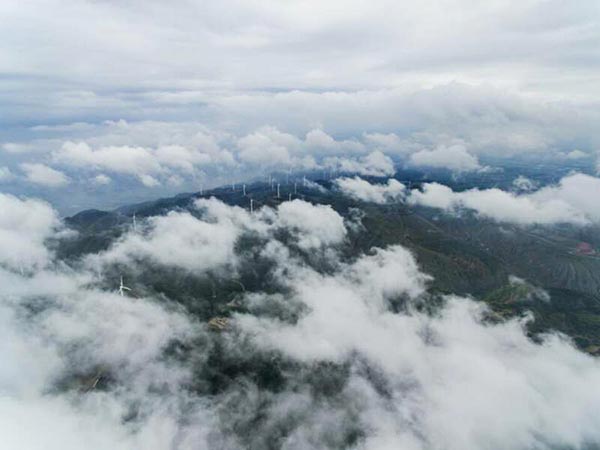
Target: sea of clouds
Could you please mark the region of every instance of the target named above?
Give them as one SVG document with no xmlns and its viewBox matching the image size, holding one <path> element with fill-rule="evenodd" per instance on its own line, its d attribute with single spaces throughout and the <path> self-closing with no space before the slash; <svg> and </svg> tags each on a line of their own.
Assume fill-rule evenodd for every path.
<svg viewBox="0 0 600 450">
<path fill-rule="evenodd" d="M 600 443 L 597 419 L 600 409 L 600 365 L 596 359 L 577 350 L 566 337 L 552 333 L 535 342 L 526 336 L 524 319 L 494 320 L 482 302 L 450 295 L 437 300 L 427 292 L 431 277 L 421 271 L 412 254 L 399 245 L 376 249 L 349 259 L 340 252 L 356 225 L 329 207 L 296 200 L 252 212 L 211 199 L 198 199 L 189 209 L 148 218 L 116 240 L 108 249 L 73 261 L 62 261 L 54 251 L 59 243 L 74 237 L 48 203 L 1 194 L 0 199 L 0 346 L 4 361 L 0 370 L 0 431 L 7 449 L 149 449 L 236 448 L 485 449 L 578 448 Z M 246 307 L 231 314 L 225 332 L 210 331 L 206 321 L 172 298 L 139 289 L 131 297 L 117 295 L 118 280 L 104 278 L 115 265 L 125 265 L 141 273 L 150 265 L 199 277 L 215 271 L 233 278 L 251 262 L 267 262 L 267 287 L 242 293 L 237 300 Z M 393 182 L 374 188 L 352 178 L 338 184 L 373 201 L 394 197 L 402 190 Z M 279 381 L 273 386 L 256 376 L 256 364 L 277 372 Z M 219 389 L 206 388 L 208 381 L 229 372 Z M 563 180 L 551 193 L 568 191 L 572 180 Z M 221 367 L 230 364 L 249 368 L 232 373 Z M 258 244 L 250 247 L 239 246 L 248 237 Z"/>
</svg>

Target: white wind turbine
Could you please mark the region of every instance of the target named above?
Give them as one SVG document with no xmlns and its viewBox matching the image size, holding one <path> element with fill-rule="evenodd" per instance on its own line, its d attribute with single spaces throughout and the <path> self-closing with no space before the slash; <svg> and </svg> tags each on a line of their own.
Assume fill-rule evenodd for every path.
<svg viewBox="0 0 600 450">
<path fill-rule="evenodd" d="M 277 187 L 277 198 L 280 198 L 280 185 L 278 182 Z"/>
<path fill-rule="evenodd" d="M 137 232 L 136 215 L 134 211 L 132 219 L 133 225 L 133 231 L 136 232 Z"/>
<path fill-rule="evenodd" d="M 124 290 L 131 291 L 131 289 L 123 284 L 123 278 L 121 275 L 120 280 L 120 284 L 119 289 L 118 291 L 121 296 L 124 297 Z"/>
<path fill-rule="evenodd" d="M 243 196 L 246 196 L 246 184 L 243 184 Z"/>
<path fill-rule="evenodd" d="M 250 199 L 250 212 L 253 213 L 253 201 L 254 203 L 253 199 Z"/>
</svg>

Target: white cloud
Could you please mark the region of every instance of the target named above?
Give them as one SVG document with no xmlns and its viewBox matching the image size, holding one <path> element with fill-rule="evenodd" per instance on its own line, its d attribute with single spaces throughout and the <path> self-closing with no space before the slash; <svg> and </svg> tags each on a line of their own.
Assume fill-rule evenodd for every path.
<svg viewBox="0 0 600 450">
<path fill-rule="evenodd" d="M 380 177 L 393 175 L 395 172 L 393 161 L 381 151 L 376 150 L 361 158 L 336 157 L 332 158 L 326 158 L 324 162 L 325 166 L 330 167 L 338 171 L 344 172 L 357 173 L 366 176 L 376 176 Z"/>
<path fill-rule="evenodd" d="M 111 178 L 104 174 L 97 174 L 99 175 L 95 176 L 93 180 L 95 184 L 100 185 L 107 185 L 111 183 L 112 182 Z"/>
<path fill-rule="evenodd" d="M 197 207 L 204 209 L 208 220 L 200 220 L 186 212 L 171 212 L 167 215 L 149 218 L 146 224 L 147 232 L 141 233 L 132 232 L 127 234 L 110 249 L 98 257 L 101 263 L 124 262 L 148 259 L 152 262 L 187 270 L 194 272 L 199 272 L 229 266 L 235 267 L 236 262 L 234 246 L 243 229 L 243 218 L 247 213 L 240 208 L 226 209 L 215 199 L 197 201 Z M 90 263 L 97 264 L 95 256 Z"/>
<path fill-rule="evenodd" d="M 154 177 L 152 175 L 144 174 L 140 174 L 138 177 L 141 183 L 145 186 L 150 188 L 155 187 L 160 185 L 160 181 L 159 181 Z"/>
<path fill-rule="evenodd" d="M 574 160 L 586 158 L 590 156 L 589 154 L 577 149 L 567 152 L 566 157 Z"/>
<path fill-rule="evenodd" d="M 600 222 L 600 204 L 595 200 L 600 194 L 600 179 L 585 174 L 575 173 L 562 178 L 558 184 L 547 186 L 529 195 L 533 201 L 541 203 L 546 202 L 550 203 L 556 200 L 564 202 L 577 211 L 577 215 L 583 215 L 589 221 Z"/>
<path fill-rule="evenodd" d="M 600 379 L 600 370 L 595 360 L 574 350 L 571 345 L 555 337 L 548 337 L 541 346 L 527 339 L 522 323 L 515 320 L 492 325 L 484 323 L 485 307 L 470 300 L 450 297 L 440 314 L 429 316 L 416 312 L 395 314 L 388 311 L 387 300 L 403 295 L 418 296 L 423 290 L 427 277 L 420 273 L 412 256 L 403 248 L 393 247 L 361 258 L 356 263 L 342 267 L 336 275 L 321 275 L 309 270 L 288 271 L 281 281 L 288 283 L 293 299 L 307 306 L 306 312 L 297 322 L 289 323 L 246 315 L 238 315 L 238 324 L 251 335 L 258 345 L 277 349 L 299 361 L 309 364 L 321 361 L 352 364 L 351 377 L 343 392 L 358 403 L 361 420 L 369 429 L 362 444 L 365 448 L 395 448 L 399 445 L 416 450 L 434 447 L 454 450 L 492 446 L 496 448 L 525 448 L 565 445 L 577 446 L 600 439 L 595 423 L 595 408 L 600 402 L 600 395 L 589 396 L 588 382 Z M 511 419 L 497 421 L 498 414 Z"/>
<path fill-rule="evenodd" d="M 261 127 L 257 130 L 237 140 L 236 145 L 239 151 L 239 157 L 242 162 L 260 167 L 272 169 L 286 169 L 290 168 L 311 170 L 323 167 L 323 159 L 326 167 L 341 164 L 353 165 L 364 171 L 365 164 L 372 166 L 371 171 L 380 170 L 380 166 L 388 164 L 388 160 L 382 162 L 382 157 L 378 155 L 366 155 L 368 148 L 361 142 L 354 140 L 337 140 L 320 129 L 310 130 L 306 135 L 304 140 L 289 133 L 285 133 L 274 127 Z M 356 155 L 364 155 L 363 161 L 370 159 L 374 161 L 360 162 L 339 157 L 327 158 L 333 155 Z"/>
<path fill-rule="evenodd" d="M 598 204 L 594 199 L 600 197 L 600 179 L 582 174 L 574 174 L 562 178 L 558 185 L 545 187 L 532 193 L 518 195 L 495 188 L 482 190 L 474 189 L 461 192 L 455 192 L 449 187 L 436 183 L 428 183 L 423 186 L 423 191 L 413 190 L 407 199 L 411 203 L 452 211 L 462 208 L 472 209 L 482 216 L 499 221 L 512 222 L 520 224 L 544 224 L 563 223 L 584 224 L 600 221 L 600 209 Z"/>
<path fill-rule="evenodd" d="M 93 267 L 117 262 L 130 263 L 147 260 L 154 263 L 175 267 L 197 273 L 225 268 L 236 269 L 238 261 L 235 251 L 238 240 L 245 232 L 267 238 L 277 229 L 288 229 L 292 234 L 299 247 L 305 250 L 323 248 L 341 243 L 346 235 L 346 231 L 343 218 L 329 206 L 315 205 L 299 200 L 283 203 L 275 210 L 265 207 L 251 214 L 247 210 L 237 207 L 231 207 L 214 198 L 197 200 L 194 205 L 202 215 L 198 218 L 187 212 L 171 212 L 164 216 L 151 217 L 144 223 L 143 230 L 131 231 L 118 241 L 108 251 L 89 257 L 88 264 Z"/>
<path fill-rule="evenodd" d="M 109 170 L 120 173 L 124 173 L 137 175 L 142 174 L 150 174 L 160 172 L 161 168 L 149 149 L 140 147 L 120 146 L 114 146 L 104 147 L 94 150 L 89 145 L 84 142 L 65 142 L 58 151 L 54 152 L 53 158 L 56 162 L 77 167 L 101 169 Z"/>
<path fill-rule="evenodd" d="M 63 173 L 59 171 L 40 163 L 24 163 L 19 166 L 25 174 L 27 180 L 32 183 L 43 185 L 49 187 L 60 187 L 69 183 L 70 179 Z"/>
<path fill-rule="evenodd" d="M 290 145 L 295 146 L 300 144 L 290 135 L 286 135 L 271 127 L 267 127 L 257 131 L 238 140 L 237 144 L 240 150 L 240 159 L 245 162 L 253 164 L 261 164 L 267 166 L 286 166 L 290 164 L 290 155 L 288 149 Z"/>
<path fill-rule="evenodd" d="M 366 149 L 364 145 L 360 142 L 355 140 L 336 140 L 321 129 L 313 129 L 306 134 L 305 143 L 308 151 L 324 155 L 339 154 L 337 155 L 360 154 L 365 153 Z"/>
<path fill-rule="evenodd" d="M 308 250 L 341 243 L 346 235 L 346 231 L 342 217 L 329 206 L 323 205 L 315 205 L 299 200 L 294 200 L 290 202 L 284 202 L 277 208 L 278 216 L 278 225 L 288 229 L 297 234 L 298 242 L 299 247 Z"/>
<path fill-rule="evenodd" d="M 1 430 L 4 442 L 13 449 L 75 449 L 83 446 L 94 449 L 110 448 L 121 449 L 140 448 L 159 449 L 171 446 L 176 434 L 181 443 L 189 437 L 203 443 L 205 428 L 211 421 L 210 416 L 200 417 L 203 411 L 186 408 L 198 428 L 187 431 L 178 425 L 178 411 L 186 402 L 178 393 L 190 375 L 186 368 L 168 363 L 163 359 L 164 349 L 175 339 L 185 339 L 194 333 L 194 326 L 183 314 L 167 311 L 149 299 L 134 300 L 111 293 L 92 290 L 84 283 L 89 280 L 55 272 L 40 272 L 29 278 L 11 276 L 0 269 L 0 280 L 12 288 L 0 295 L 0 348 L 5 359 L 0 374 L 0 385 L 4 394 L 0 399 Z M 48 301 L 42 314 L 27 318 L 22 317 L 14 298 L 25 300 L 40 294 Z M 109 378 L 119 387 L 117 391 L 91 388 L 96 379 L 101 381 Z M 140 419 L 133 428 L 123 419 L 135 404 Z M 56 384 L 66 378 L 71 387 Z M 24 426 L 30 433 L 21 433 Z"/>
<path fill-rule="evenodd" d="M 439 168 L 444 168 L 453 171 L 465 172 L 483 169 L 476 156 L 471 155 L 463 145 L 456 144 L 448 146 L 440 146 L 433 150 L 422 150 L 415 153 L 411 154 L 409 160 L 410 164 L 417 166 Z"/>
<path fill-rule="evenodd" d="M 386 184 L 372 184 L 358 177 L 352 178 L 339 178 L 335 180 L 335 184 L 344 194 L 360 200 L 382 204 L 395 201 L 399 201 L 403 198 L 405 191 L 405 186 L 401 183 L 394 179 L 389 179 Z"/>
<path fill-rule="evenodd" d="M 524 176 L 521 175 L 514 179 L 512 185 L 519 191 L 526 192 L 534 190 L 536 187 L 536 183 L 530 179 Z"/>
<path fill-rule="evenodd" d="M 149 140 L 148 136 L 153 134 L 155 125 L 133 124 L 122 122 L 106 124 L 107 135 L 94 136 L 84 141 L 67 141 L 51 152 L 51 158 L 54 163 L 74 171 L 102 170 L 107 172 L 135 176 L 145 187 L 155 187 L 166 182 L 172 185 L 196 184 L 198 178 L 210 177 L 208 181 L 213 183 L 217 175 L 224 183 L 248 177 L 249 170 L 255 176 L 265 170 L 314 170 L 327 167 L 369 175 L 380 175 L 393 173 L 393 162 L 379 150 L 368 153 L 368 147 L 356 140 L 336 140 L 319 129 L 311 130 L 304 140 L 273 127 L 263 126 L 240 138 L 215 131 L 210 135 L 203 126 L 199 132 L 197 126 L 181 127 L 170 141 L 160 134 Z M 147 143 L 147 146 L 116 144 L 132 140 Z M 332 156 L 349 154 L 358 156 L 347 157 L 336 156 Z M 162 133 L 167 131 L 161 126 L 157 127 Z M 126 131 L 131 130 L 131 137 Z"/>
<path fill-rule="evenodd" d="M 230 155 L 225 154 L 215 160 L 211 154 L 179 144 L 163 145 L 148 148 L 136 146 L 116 145 L 102 146 L 94 150 L 87 142 L 72 142 L 68 141 L 52 153 L 53 162 L 69 167 L 86 170 L 104 170 L 114 173 L 132 175 L 137 177 L 144 186 L 153 187 L 161 184 L 160 178 L 168 179 L 179 174 L 194 177 L 202 167 L 215 163 L 226 166 L 231 158 Z M 216 150 L 217 154 L 221 150 Z"/>
<path fill-rule="evenodd" d="M 12 269 L 27 272 L 46 265 L 50 258 L 50 253 L 44 244 L 46 240 L 52 236 L 60 226 L 60 222 L 56 213 L 49 205 L 42 201 L 29 199 L 21 200 L 13 196 L 0 193 L 0 236 L 0 265 L 4 265 Z"/>
</svg>

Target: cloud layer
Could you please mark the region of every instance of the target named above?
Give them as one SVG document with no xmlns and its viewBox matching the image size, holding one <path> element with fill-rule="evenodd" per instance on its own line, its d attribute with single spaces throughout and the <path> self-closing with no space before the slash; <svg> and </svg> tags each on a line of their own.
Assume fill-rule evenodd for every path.
<svg viewBox="0 0 600 450">
<path fill-rule="evenodd" d="M 277 210 L 264 208 L 253 213 L 212 200 L 199 200 L 190 211 L 149 218 L 130 230 L 101 257 L 110 270 L 110 257 L 123 257 L 140 272 L 148 269 L 138 255 L 177 273 L 183 269 L 196 277 L 223 264 L 225 254 L 243 266 L 248 256 L 258 267 L 269 261 L 269 288 L 243 292 L 237 301 L 245 308 L 231 315 L 227 331 L 210 333 L 204 322 L 164 294 L 125 296 L 101 287 L 107 280 L 84 264 L 75 269 L 57 261 L 44 242 L 61 227 L 53 210 L 39 201 L 2 197 L 3 206 L 10 209 L 12 219 L 2 224 L 2 231 L 14 238 L 0 240 L 0 254 L 25 254 L 32 243 L 14 236 L 36 236 L 37 263 L 22 275 L 11 260 L 2 260 L 0 278 L 5 288 L 0 296 L 0 339 L 4 361 L 0 375 L 0 421 L 4 439 L 13 448 L 181 448 L 263 448 L 268 445 L 289 449 L 336 448 L 486 448 L 579 447 L 600 442 L 596 420 L 600 397 L 591 387 L 600 383 L 600 367 L 595 359 L 580 352 L 561 336 L 548 334 L 539 344 L 527 338 L 523 320 L 488 322 L 486 307 L 472 300 L 449 295 L 433 315 L 416 306 L 431 301 L 426 290 L 430 277 L 421 272 L 410 251 L 395 245 L 345 261 L 339 252 L 349 230 L 330 207 L 297 201 L 282 203 Z M 244 371 L 254 371 L 253 363 L 283 378 L 274 391 L 257 378 L 244 377 Z M 204 387 L 222 370 L 229 374 L 224 389 L 208 394 Z M 307 259 L 318 245 L 323 250 L 325 269 Z M 251 236 L 261 244 L 246 253 L 237 243 Z M 183 257 L 171 258 L 172 245 L 177 245 Z M 220 231 L 225 237 L 206 240 Z M 246 368 L 235 376 L 236 365 Z M 15 432 L 27 426 L 29 433 Z"/>
<path fill-rule="evenodd" d="M 422 191 L 413 190 L 408 199 L 409 203 L 443 209 L 447 211 L 456 211 L 463 208 L 473 210 L 483 217 L 489 218 L 494 220 L 522 224 L 540 224 L 569 223 L 581 225 L 600 221 L 600 210 L 597 203 L 593 200 L 600 194 L 600 179 L 582 174 L 574 174 L 565 177 L 556 185 L 547 186 L 531 193 L 521 194 L 516 194 L 498 189 L 473 189 L 461 192 L 455 192 L 449 187 L 436 183 L 428 183 L 424 185 Z"/>
</svg>

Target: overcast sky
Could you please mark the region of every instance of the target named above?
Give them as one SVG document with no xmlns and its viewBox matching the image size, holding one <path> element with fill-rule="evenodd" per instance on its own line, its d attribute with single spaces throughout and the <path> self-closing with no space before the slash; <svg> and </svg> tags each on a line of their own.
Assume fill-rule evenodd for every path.
<svg viewBox="0 0 600 450">
<path fill-rule="evenodd" d="M 135 173 L 141 187 L 172 186 L 175 190 L 213 180 L 225 161 L 238 168 L 250 159 L 258 167 L 257 148 L 265 148 L 262 159 L 290 167 L 311 165 L 302 157 L 311 156 L 320 167 L 323 147 L 336 148 L 335 154 L 368 154 L 377 149 L 413 161 L 440 163 L 439 154 L 462 145 L 459 169 L 483 167 L 476 158 L 482 154 L 511 155 L 531 152 L 566 155 L 574 151 L 595 158 L 600 139 L 596 130 L 600 114 L 600 4 L 595 0 L 563 1 L 555 0 L 493 1 L 449 0 L 413 2 L 399 1 L 201 1 L 7 0 L 0 3 L 0 181 L 13 192 L 35 184 L 59 190 L 78 182 L 83 162 L 55 157 L 66 142 L 86 143 L 94 153 L 106 146 L 138 146 L 155 153 L 163 146 L 180 145 L 193 152 L 213 155 L 210 169 L 204 156 L 195 155 L 187 174 L 169 169 Z M 84 178 L 106 186 L 121 173 L 115 160 L 99 162 L 97 154 L 84 168 L 96 170 Z M 312 130 L 323 134 L 318 146 L 306 137 Z M 283 143 L 272 134 L 288 134 Z M 209 141 L 197 142 L 199 132 Z M 426 151 L 415 158 L 406 155 Z M 336 142 L 354 141 L 350 146 Z M 143 164 L 162 164 L 154 160 Z"/>
</svg>

